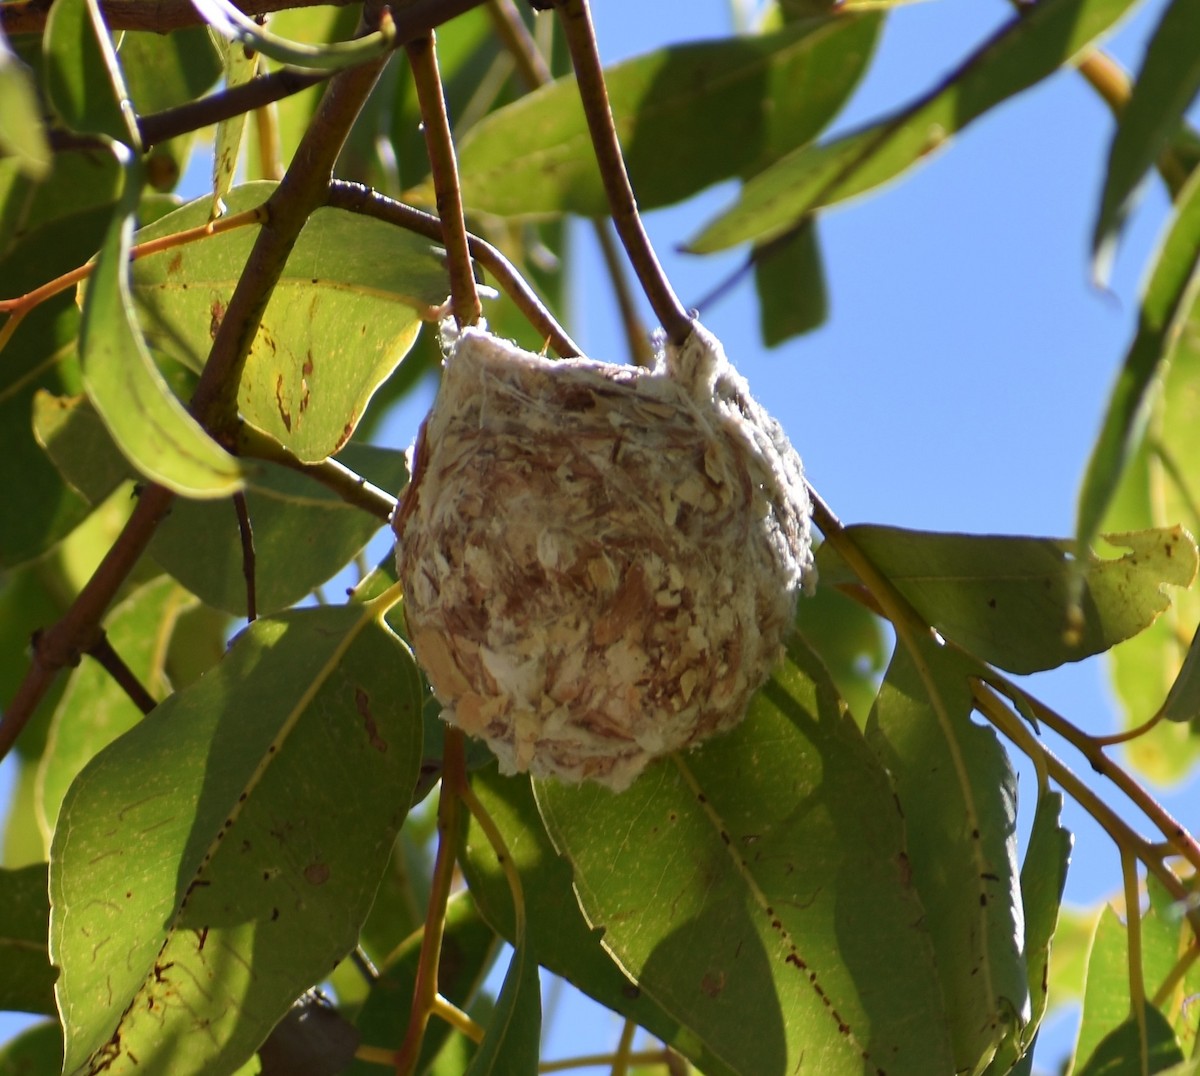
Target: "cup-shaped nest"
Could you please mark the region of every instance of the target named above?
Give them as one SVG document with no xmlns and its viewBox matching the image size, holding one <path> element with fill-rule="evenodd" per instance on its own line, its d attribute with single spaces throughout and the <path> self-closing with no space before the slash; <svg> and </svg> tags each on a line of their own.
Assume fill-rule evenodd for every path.
<svg viewBox="0 0 1200 1076">
<path fill-rule="evenodd" d="M 477 329 L 466 329 L 449 346 L 439 393 L 416 446 L 413 480 L 393 520 L 410 638 L 449 722 L 489 743 L 504 772 L 526 771 L 571 782 L 591 779 L 621 791 L 655 758 L 699 742 L 738 723 L 781 653 L 802 581 L 811 573 L 810 505 L 799 459 L 776 422 L 754 400 L 713 336 L 697 324 L 684 345 L 664 347 L 653 370 L 580 359 L 551 361 Z"/>
</svg>

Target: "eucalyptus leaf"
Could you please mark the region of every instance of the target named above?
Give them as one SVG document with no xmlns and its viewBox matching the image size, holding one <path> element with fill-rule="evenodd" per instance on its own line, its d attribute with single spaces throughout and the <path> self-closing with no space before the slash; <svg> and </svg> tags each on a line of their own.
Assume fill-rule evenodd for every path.
<svg viewBox="0 0 1200 1076">
<path fill-rule="evenodd" d="M 1197 572 L 1197 549 L 1188 532 L 1179 526 L 1104 537 L 1107 543 L 1126 551 L 1118 558 L 1074 557 L 1070 540 L 935 533 L 865 525 L 846 528 L 849 536 L 908 599 L 928 624 L 978 658 L 1019 674 L 1056 667 L 1103 651 L 1147 628 L 1171 603 L 1169 587 L 1189 587 Z M 827 543 L 819 549 L 818 564 L 825 582 L 849 582 L 854 578 Z M 1068 633 L 1075 578 L 1082 579 L 1081 624 L 1074 635 Z"/>
<path fill-rule="evenodd" d="M 1073 1070 L 1076 1076 L 1122 1076 L 1135 1071 L 1150 1074 L 1163 1072 L 1184 1061 L 1184 1056 L 1168 1022 L 1152 1004 L 1145 1003 L 1141 1021 L 1132 1016 L 1128 1017 L 1101 1040 L 1086 1062 Z"/>
<path fill-rule="evenodd" d="M 1200 38 L 1200 6 L 1192 0 L 1172 0 L 1164 11 L 1146 49 L 1145 56 L 1128 101 L 1119 117 L 1117 130 L 1110 149 L 1100 207 L 1093 235 L 1093 249 L 1101 275 L 1107 275 L 1118 232 L 1131 208 L 1137 188 L 1182 123 L 1188 108 L 1200 90 L 1200 51 L 1195 44 Z"/>
<path fill-rule="evenodd" d="M 141 474 L 181 495 L 198 499 L 229 495 L 242 487 L 242 471 L 237 461 L 222 448 L 201 427 L 171 391 L 153 361 L 133 313 L 128 278 L 132 220 L 141 187 L 135 163 L 130 163 L 121 202 L 97 259 L 83 299 L 79 343 L 84 382 L 88 395 L 122 453 Z"/>
<path fill-rule="evenodd" d="M 466 1072 L 466 1076 L 531 1076 L 539 1071 L 541 1019 L 541 1002 L 538 966 L 527 945 L 518 944 L 514 951 L 491 1019 L 479 1048 Z"/>
<path fill-rule="evenodd" d="M 836 15 L 802 20 L 774 33 L 671 46 L 614 66 L 604 71 L 609 98 L 640 207 L 649 209 L 679 201 L 723 179 L 754 174 L 796 146 L 810 141 L 840 109 L 864 70 L 880 25 L 878 15 Z M 605 216 L 609 210 L 573 76 L 548 85 L 479 121 L 462 140 L 459 162 L 464 201 L 469 209 L 502 215 L 577 213 L 590 216 Z"/>
<path fill-rule="evenodd" d="M 2 29 L 0 29 L 0 154 L 11 154 L 21 171 L 29 178 L 35 180 L 45 178 L 53 164 L 31 73 L 9 47 Z"/>
<path fill-rule="evenodd" d="M 301 610 L 251 624 L 212 673 L 170 699 L 94 758 L 75 781 L 64 800 L 51 857 L 51 954 L 62 971 L 56 990 L 67 1033 L 65 1071 L 108 1065 L 110 1070 L 217 1076 L 239 1069 L 306 986 L 320 979 L 353 947 L 411 796 L 420 758 L 420 684 L 410 653 L 368 607 L 349 606 Z"/>
<path fill-rule="evenodd" d="M 913 884 L 904 819 L 887 774 L 839 703 L 815 657 L 795 639 L 785 660 L 752 704 L 749 718 L 738 728 L 690 753 L 663 758 L 618 797 L 604 788 L 535 782 L 538 804 L 555 846 L 571 863 L 580 904 L 591 925 L 604 930 L 603 943 L 637 986 L 689 1030 L 730 1070 L 752 1076 L 791 1072 L 801 1063 L 823 1073 L 883 1068 L 892 1076 L 953 1071 L 941 984 L 928 931 L 933 927 Z M 947 995 L 963 985 L 946 981 Z"/>
<path fill-rule="evenodd" d="M 867 738 L 891 775 L 904 816 L 913 885 L 926 910 L 926 923 L 937 957 L 955 1059 L 954 1071 L 973 1071 L 1030 1018 L 1029 982 L 1021 926 L 1022 911 L 1016 864 L 1016 778 L 994 732 L 970 721 L 973 700 L 967 680 L 974 667 L 944 649 L 923 640 L 916 655 L 898 645 L 867 727 Z"/>
<path fill-rule="evenodd" d="M 35 864 L 19 870 L 0 870 L 0 1010 L 29 1012 L 53 1015 L 55 969 L 51 966 L 47 946 L 49 907 L 46 892 L 47 868 L 45 864 Z"/>
<path fill-rule="evenodd" d="M 0 1047 L 0 1076 L 53 1076 L 61 1071 L 63 1054 L 62 1031 L 57 1021 L 46 1021 L 37 1024 L 23 1031 Z"/>
<path fill-rule="evenodd" d="M 763 242 L 784 233 L 813 211 L 865 192 L 899 176 L 938 149 L 985 112 L 1042 80 L 1069 62 L 1106 31 L 1132 6 L 1134 0 L 1045 0 L 1014 17 L 1004 29 L 982 44 L 946 79 L 911 104 L 866 127 L 821 144 L 800 147 L 747 182 L 736 202 L 702 229 L 687 245 L 695 253 L 707 253 L 750 241 Z"/>
<path fill-rule="evenodd" d="M 1076 536 L 1081 548 L 1087 548 L 1094 539 L 1112 499 L 1122 473 L 1145 432 L 1159 375 L 1172 356 L 1181 330 L 1200 293 L 1200 169 L 1196 170 L 1179 196 L 1176 213 L 1156 255 L 1153 270 L 1144 291 L 1135 338 L 1126 355 L 1089 460 L 1079 497 Z"/>
<path fill-rule="evenodd" d="M 269 303 L 249 355 L 238 396 L 242 416 L 307 462 L 319 462 L 334 453 L 349 439 L 376 389 L 395 369 L 414 343 L 422 321 L 437 320 L 449 289 L 442 253 L 424 238 L 359 214 L 318 208 L 304 227 Z M 133 267 L 133 294 L 145 334 L 154 347 L 197 371 L 203 368 L 216 331 L 258 231 L 249 225 L 139 259 Z M 206 224 L 213 200 L 208 196 L 192 202 L 138 233 L 139 243 Z M 224 200 L 230 214 L 262 205 L 275 185 L 254 182 L 231 190 Z"/>
<path fill-rule="evenodd" d="M 776 347 L 791 338 L 819 327 L 828 317 L 828 296 L 815 221 L 808 220 L 792 231 L 755 249 L 752 256 L 760 313 L 760 332 L 766 347 Z"/>
</svg>

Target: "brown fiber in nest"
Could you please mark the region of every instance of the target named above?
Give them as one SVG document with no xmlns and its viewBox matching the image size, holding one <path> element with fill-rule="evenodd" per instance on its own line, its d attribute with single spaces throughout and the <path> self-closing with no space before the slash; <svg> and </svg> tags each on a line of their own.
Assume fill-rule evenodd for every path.
<svg viewBox="0 0 1200 1076">
<path fill-rule="evenodd" d="M 412 643 L 450 722 L 489 743 L 505 772 L 525 771 L 573 782 L 591 778 L 620 791 L 655 757 L 696 743 L 743 720 L 751 695 L 769 675 L 793 619 L 797 590 L 811 567 L 808 499 L 799 459 L 779 427 L 753 400 L 716 339 L 698 324 L 682 348 L 667 347 L 652 371 L 587 360 L 548 360 L 472 327 L 450 344 L 440 391 L 417 446 L 414 479 L 394 519 Z"/>
</svg>

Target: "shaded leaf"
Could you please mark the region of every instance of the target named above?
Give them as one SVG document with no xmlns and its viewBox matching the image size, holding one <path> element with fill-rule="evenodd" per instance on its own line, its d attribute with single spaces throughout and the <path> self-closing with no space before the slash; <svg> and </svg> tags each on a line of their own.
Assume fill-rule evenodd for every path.
<svg viewBox="0 0 1200 1076">
<path fill-rule="evenodd" d="M 886 772 L 837 702 L 820 665 L 795 639 L 787 657 L 754 701 L 745 724 L 693 752 L 660 760 L 620 796 L 598 787 L 535 782 L 538 804 L 555 844 L 572 864 L 579 901 L 591 925 L 604 930 L 604 944 L 639 987 L 701 1040 L 732 1071 L 754 1076 L 793 1071 L 800 1062 L 821 1073 L 883 1068 L 892 1076 L 953 1071 L 941 994 L 924 909 L 911 883 L 903 819 Z"/>
<path fill-rule="evenodd" d="M 896 177 L 945 144 L 956 133 L 991 108 L 1040 81 L 1071 60 L 1108 29 L 1132 4 L 1134 0 L 1045 0 L 1022 13 L 968 57 L 947 79 L 911 104 L 866 127 L 821 144 L 799 148 L 747 182 L 734 205 L 709 223 L 687 246 L 693 252 L 706 253 L 750 241 L 763 241 L 779 236 L 812 211 L 862 193 Z"/>
<path fill-rule="evenodd" d="M 239 407 L 244 417 L 308 463 L 330 457 L 349 439 L 375 391 L 403 359 L 416 338 L 422 320 L 435 320 L 449 291 L 442 254 L 428 240 L 364 216 L 333 209 L 319 209 L 308 219 L 275 289 L 250 352 L 239 394 Z M 133 289 L 143 327 L 153 346 L 197 371 L 204 366 L 215 332 L 257 234 L 257 227 L 244 227 L 141 259 L 133 266 Z M 212 198 L 204 196 L 138 233 L 141 242 L 207 223 Z M 230 213 L 253 208 L 269 197 L 273 184 L 257 183 L 234 188 L 225 199 Z"/>
<path fill-rule="evenodd" d="M 240 1067 L 308 984 L 321 979 L 353 946 L 409 802 L 420 756 L 419 679 L 410 652 L 362 606 L 299 610 L 249 626 L 215 670 L 175 696 L 99 754 L 78 777 L 64 801 L 51 858 L 51 953 L 62 972 L 56 989 L 68 1036 L 66 1070 L 93 1072 L 110 1063 L 123 1071 L 136 1056 L 140 1073 L 232 1073 Z"/>
<path fill-rule="evenodd" d="M 40 761 L 38 777 L 40 821 L 48 842 L 52 836 L 62 799 L 75 777 L 98 751 L 139 722 L 143 714 L 111 676 L 96 660 L 85 657 L 70 675 L 51 722 L 47 744 Z M 166 693 L 163 665 L 175 618 L 193 599 L 170 578 L 161 577 L 130 594 L 107 615 L 105 626 L 107 640 L 136 678 L 155 699 Z"/>
<path fill-rule="evenodd" d="M 880 25 L 877 16 L 834 16 L 804 20 L 775 33 L 672 46 L 608 68 L 604 79 L 639 205 L 645 210 L 679 201 L 722 179 L 753 174 L 789 150 L 812 139 L 842 106 L 864 69 Z M 469 131 L 459 150 L 464 201 L 469 209 L 502 215 L 574 213 L 601 217 L 609 212 L 573 76 L 545 87 L 484 118 Z"/>
<path fill-rule="evenodd" d="M 466 1076 L 533 1076 L 537 1073 L 540 1054 L 541 1010 L 540 983 L 537 963 L 527 945 L 518 945 L 514 951 L 493 1014 Z"/>
<path fill-rule="evenodd" d="M 1105 536 L 1107 543 L 1127 551 L 1122 557 L 1074 559 L 1070 540 L 925 532 L 862 524 L 846 529 L 875 565 L 896 585 L 928 624 L 978 658 L 1013 672 L 1027 673 L 1050 668 L 1100 652 L 1148 627 L 1171 604 L 1167 587 L 1188 587 L 1196 575 L 1198 556 L 1192 537 L 1181 527 Z M 827 544 L 819 551 L 818 562 L 824 582 L 839 583 L 852 577 Z M 1067 635 L 1076 572 L 1082 577 L 1082 625 L 1076 638 Z"/>
<path fill-rule="evenodd" d="M 1081 549 L 1092 545 L 1124 469 L 1143 436 L 1149 419 L 1157 377 L 1164 364 L 1169 361 L 1185 318 L 1190 313 L 1200 285 L 1200 169 L 1196 171 L 1180 194 L 1177 212 L 1161 245 L 1143 295 L 1136 335 L 1125 357 L 1085 473 L 1079 497 L 1076 534 Z"/>
<path fill-rule="evenodd" d="M 47 868 L 45 864 L 35 864 L 19 870 L 0 870 L 0 1010 L 54 1014 L 54 982 L 56 975 L 49 958 L 47 946 L 49 907 L 46 888 Z"/>
<path fill-rule="evenodd" d="M 522 881 L 528 918 L 528 942 L 538 963 L 568 981 L 606 1007 L 633 1021 L 695 1062 L 707 1076 L 727 1076 L 734 1071 L 710 1053 L 698 1036 L 688 1031 L 627 977 L 601 943 L 601 932 L 588 926 L 573 890 L 571 864 L 557 854 L 542 823 L 528 778 L 501 777 L 494 760 L 472 776 L 472 787 L 500 831 Z M 505 876 L 487 837 L 472 818 L 461 863 L 472 894 L 495 930 L 512 943 L 515 937 L 511 896 Z"/>
<path fill-rule="evenodd" d="M 828 298 L 815 221 L 809 220 L 793 231 L 756 249 L 753 254 L 754 276 L 760 311 L 760 331 L 766 347 L 775 347 L 795 336 L 811 331 L 821 325 L 828 317 Z"/>
<path fill-rule="evenodd" d="M 132 220 L 141 186 L 131 164 L 120 204 L 97 259 L 83 299 L 79 343 L 84 385 L 93 404 L 124 455 L 141 474 L 183 496 L 198 498 L 221 497 L 242 488 L 241 466 L 205 432 L 171 391 L 155 365 L 133 314 L 128 277 Z"/>
<path fill-rule="evenodd" d="M 1129 100 L 1121 114 L 1109 154 L 1099 212 L 1092 239 L 1096 261 L 1102 275 L 1107 275 L 1118 233 L 1131 207 L 1139 184 L 1178 129 L 1191 102 L 1200 90 L 1200 52 L 1195 43 L 1200 40 L 1200 6 L 1192 0 L 1172 0 L 1162 15 L 1149 44 Z"/>
<path fill-rule="evenodd" d="M 63 1053 L 61 1028 L 56 1021 L 39 1023 L 22 1032 L 16 1037 L 0 1047 L 0 1076 L 54 1076 L 61 1071 Z"/>
<path fill-rule="evenodd" d="M 917 657 L 898 645 L 867 727 L 867 738 L 891 775 L 904 815 L 912 882 L 927 912 L 925 920 L 937 957 L 957 1071 L 971 1071 L 988 1058 L 1003 1039 L 1028 1021 L 1030 1014 L 1028 975 L 1024 957 L 1016 858 L 1016 781 L 1008 760 L 993 731 L 970 721 L 973 699 L 967 682 L 972 669 L 931 642 L 922 642 Z"/>
<path fill-rule="evenodd" d="M 1152 1005 L 1146 1002 L 1142 1023 L 1130 1016 L 1102 1039 L 1085 1064 L 1073 1070 L 1079 1076 L 1123 1076 L 1135 1072 L 1151 1074 L 1161 1072 L 1185 1060 L 1166 1018 Z"/>
<path fill-rule="evenodd" d="M 80 132 L 102 134 L 132 146 L 138 145 L 139 139 L 133 114 L 126 111 L 127 95 L 109 35 L 97 0 L 69 0 L 52 9 L 47 19 L 43 40 L 46 97 L 66 126 Z"/>
<path fill-rule="evenodd" d="M 308 476 L 272 463 L 249 462 L 245 497 L 254 535 L 258 610 L 267 615 L 298 602 L 345 566 L 383 524 L 378 518 L 350 505 Z M 232 505 L 225 501 L 179 501 L 157 530 L 149 548 L 152 555 L 176 579 L 211 606 L 245 616 L 246 596 L 241 539 Z M 40 397 L 35 422 L 38 435 L 65 477 L 94 503 L 104 498 L 127 474 L 91 409 L 77 401 Z M 351 443 L 337 457 L 351 470 L 386 490 L 400 490 L 409 477 L 403 452 Z"/>
<path fill-rule="evenodd" d="M 258 1052 L 262 1076 L 335 1076 L 344 1072 L 353 1059 L 359 1043 L 359 1036 L 354 1026 L 348 1022 L 318 992 L 309 991 L 294 1004 L 280 1023 L 275 1026 Z"/>
</svg>

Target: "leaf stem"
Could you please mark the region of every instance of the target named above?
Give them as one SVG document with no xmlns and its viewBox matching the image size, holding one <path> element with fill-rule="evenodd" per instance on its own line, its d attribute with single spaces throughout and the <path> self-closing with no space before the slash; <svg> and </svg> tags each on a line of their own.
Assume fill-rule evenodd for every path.
<svg viewBox="0 0 1200 1076">
<path fill-rule="evenodd" d="M 481 316 L 481 307 L 474 277 L 462 204 L 456 157 L 437 60 L 435 36 L 431 34 L 411 41 L 405 46 L 415 84 L 422 120 L 422 127 L 431 168 L 438 216 L 440 220 L 449 269 L 452 311 L 459 328 L 476 324 Z"/>
<path fill-rule="evenodd" d="M 1145 1017 L 1145 988 L 1142 955 L 1142 941 L 1139 882 L 1136 861 L 1127 850 L 1121 849 L 1120 858 L 1126 914 L 1127 964 L 1131 1014 L 1138 1028 L 1139 1058 L 1139 1072 L 1144 1076 L 1149 1073 Z"/>
<path fill-rule="evenodd" d="M 479 237 L 468 234 L 468 247 L 471 254 L 493 277 L 533 327 L 544 337 L 560 357 L 581 355 L 580 349 L 503 254 L 496 248 Z M 437 241 L 442 240 L 441 224 L 437 217 L 389 198 L 361 184 L 335 180 L 330 187 L 326 205 L 376 218 Z"/>
<path fill-rule="evenodd" d="M 481 1043 L 485 1033 L 483 1028 L 468 1015 L 439 993 L 434 998 L 431 1014 L 438 1017 L 477 1044 Z"/>
<path fill-rule="evenodd" d="M 626 1076 L 629 1070 L 633 1039 L 638 1027 L 635 1021 L 627 1018 L 624 1023 L 612 1065 L 611 1076 Z"/>
<path fill-rule="evenodd" d="M 252 526 L 244 493 L 238 490 L 232 497 L 238 524 L 242 556 L 242 571 L 246 588 L 247 621 L 252 622 L 257 619 L 256 578 L 256 558 Z"/>
<path fill-rule="evenodd" d="M 587 0 L 554 0 L 554 6 L 560 18 L 576 75 L 581 100 L 615 227 L 644 292 L 670 341 L 677 345 L 682 344 L 692 332 L 692 318 L 685 310 L 666 277 L 641 220 L 624 160 L 610 107 L 593 25 Z"/>
<path fill-rule="evenodd" d="M 392 1059 L 397 1076 L 410 1076 L 415 1070 L 428 1021 L 438 996 L 438 968 L 445 925 L 446 908 L 453 878 L 459 841 L 462 799 L 460 793 L 466 782 L 464 741 L 462 732 L 448 726 L 445 734 L 443 754 L 443 775 L 437 817 L 438 843 L 409 1022 L 402 1045 Z"/>
<path fill-rule="evenodd" d="M 158 703 L 113 647 L 107 637 L 106 633 L 101 630 L 92 645 L 85 652 L 99 663 L 144 715 L 149 714 Z"/>
</svg>

